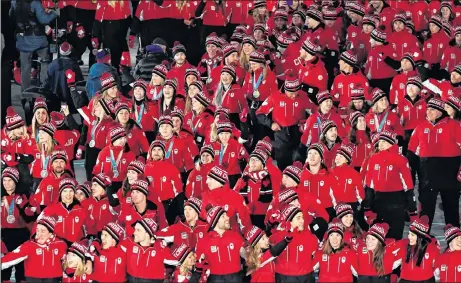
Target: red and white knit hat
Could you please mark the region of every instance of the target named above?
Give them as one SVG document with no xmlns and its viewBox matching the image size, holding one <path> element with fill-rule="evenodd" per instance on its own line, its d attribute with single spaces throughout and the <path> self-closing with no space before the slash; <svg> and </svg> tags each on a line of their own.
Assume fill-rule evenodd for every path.
<svg viewBox="0 0 461 283">
<path fill-rule="evenodd" d="M 62 149 L 56 148 L 52 153 L 51 158 L 51 162 L 52 164 L 55 160 L 60 159 L 64 160 L 66 163 L 68 158 L 67 153 L 64 149 Z"/>
<path fill-rule="evenodd" d="M 143 174 L 145 169 L 145 161 L 144 157 L 140 156 L 135 160 L 129 163 L 127 170 L 132 170 L 138 173 L 139 174 Z"/>
<path fill-rule="evenodd" d="M 279 203 L 284 204 L 289 204 L 293 201 L 297 199 L 298 199 L 298 195 L 296 191 L 292 189 L 288 189 L 281 192 L 279 193 L 278 198 Z"/>
<path fill-rule="evenodd" d="M 76 190 L 77 186 L 78 186 L 78 182 L 73 178 L 63 178 L 59 183 L 59 195 L 61 195 L 62 191 L 69 188 L 73 190 L 75 194 Z"/>
<path fill-rule="evenodd" d="M 187 246 L 187 245 L 183 243 L 175 249 L 172 253 L 173 257 L 179 262 L 178 266 L 182 265 L 192 251 L 192 249 Z"/>
<path fill-rule="evenodd" d="M 17 184 L 18 184 L 20 176 L 18 169 L 14 167 L 6 167 L 2 172 L 2 180 L 4 177 L 8 177 L 10 178 Z"/>
<path fill-rule="evenodd" d="M 166 78 L 168 71 L 167 67 L 168 63 L 167 61 L 163 61 L 162 64 L 157 65 L 153 68 L 152 73 L 155 74 L 164 79 Z"/>
<path fill-rule="evenodd" d="M 347 161 L 349 165 L 352 161 L 352 158 L 354 154 L 354 149 L 353 144 L 344 144 L 337 150 L 337 154 L 344 156 Z"/>
<path fill-rule="evenodd" d="M 112 87 L 117 85 L 115 78 L 113 77 L 111 73 L 107 72 L 106 72 L 101 75 L 100 80 L 101 86 L 100 93 L 102 93 Z"/>
<path fill-rule="evenodd" d="M 62 113 L 54 111 L 50 113 L 51 121 L 51 122 L 55 124 L 56 128 L 58 129 L 62 126 L 64 125 L 65 117 Z"/>
<path fill-rule="evenodd" d="M 292 164 L 284 169 L 283 173 L 292 179 L 298 184 L 299 184 L 302 172 L 302 163 L 298 161 L 297 161 Z"/>
<path fill-rule="evenodd" d="M 367 233 L 367 235 L 371 235 L 378 239 L 384 246 L 385 243 L 385 239 L 387 234 L 389 230 L 389 225 L 386 223 L 376 223 L 371 227 Z"/>
<path fill-rule="evenodd" d="M 33 108 L 33 112 L 35 113 L 35 111 L 41 108 L 42 108 L 48 111 L 48 108 L 45 100 L 41 97 L 40 97 L 35 100 Z"/>
<path fill-rule="evenodd" d="M 88 249 L 88 247 L 83 244 L 78 242 L 74 242 L 69 248 L 68 251 L 73 253 L 79 257 L 85 262 L 86 257 L 85 254 L 87 253 Z"/>
<path fill-rule="evenodd" d="M 109 138 L 112 144 L 118 139 L 124 137 L 126 137 L 126 129 L 121 126 L 116 126 L 112 128 L 111 128 L 109 132 Z"/>
<path fill-rule="evenodd" d="M 351 206 L 352 205 L 350 205 L 346 203 L 339 203 L 335 208 L 336 213 L 336 217 L 340 219 L 345 216 L 349 214 L 354 214 L 354 212 Z"/>
<path fill-rule="evenodd" d="M 102 230 L 107 232 L 117 243 L 124 239 L 125 237 L 125 229 L 121 226 L 118 224 L 114 222 L 110 222 L 105 226 L 104 227 Z"/>
<path fill-rule="evenodd" d="M 227 182 L 228 184 L 228 175 L 227 171 L 223 168 L 219 166 L 214 166 L 210 171 L 207 176 L 215 180 L 223 185 L 225 185 Z"/>
<path fill-rule="evenodd" d="M 430 238 L 430 234 L 429 233 L 430 229 L 429 220 L 428 216 L 424 215 L 418 218 L 410 224 L 409 230 L 414 233 L 422 237 Z"/>
<path fill-rule="evenodd" d="M 282 220 L 291 222 L 296 215 L 297 214 L 302 211 L 298 208 L 299 207 L 289 204 L 282 209 L 281 214 L 281 218 Z"/>
<path fill-rule="evenodd" d="M 264 234 L 263 230 L 258 227 L 253 225 L 253 226 L 244 233 L 245 240 L 252 246 L 255 247 L 258 242 L 264 235 Z"/>
<path fill-rule="evenodd" d="M 327 235 L 329 235 L 332 233 L 337 233 L 344 237 L 344 233 L 345 229 L 340 219 L 336 218 L 335 218 L 328 224 Z"/>
<path fill-rule="evenodd" d="M 44 216 L 37 220 L 37 225 L 39 224 L 45 226 L 48 230 L 50 233 L 54 233 L 54 231 L 56 224 L 56 220 L 54 217 L 48 216 Z"/>
<path fill-rule="evenodd" d="M 7 108 L 6 119 L 6 129 L 9 131 L 11 131 L 17 128 L 24 126 L 25 124 L 23 120 L 19 114 L 17 113 L 13 107 L 14 106 L 10 106 Z"/>
<path fill-rule="evenodd" d="M 184 207 L 187 206 L 191 207 L 193 209 L 198 213 L 196 214 L 200 214 L 200 213 L 202 209 L 202 202 L 199 198 L 193 197 L 191 197 L 185 202 Z"/>
<path fill-rule="evenodd" d="M 444 228 L 444 233 L 447 245 L 449 245 L 451 241 L 452 241 L 457 237 L 461 236 L 461 231 L 459 227 L 453 226 L 451 224 L 447 224 Z"/>
<path fill-rule="evenodd" d="M 139 220 L 133 224 L 133 226 L 139 223 L 149 235 L 151 237 L 155 237 L 155 234 L 158 228 L 158 225 L 153 219 L 149 218 L 141 218 L 143 219 Z"/>
<path fill-rule="evenodd" d="M 113 184 L 111 180 L 107 175 L 103 173 L 100 173 L 96 175 L 92 178 L 92 183 L 96 183 L 98 184 L 105 189 L 106 189 Z"/>
<path fill-rule="evenodd" d="M 52 137 L 53 137 L 56 131 L 56 127 L 55 127 L 54 123 L 50 122 L 48 123 L 46 123 L 40 126 L 39 129 L 41 131 L 43 131 L 50 135 Z"/>
<path fill-rule="evenodd" d="M 210 230 L 214 229 L 218 222 L 220 217 L 226 212 L 223 207 L 219 206 L 215 206 L 210 208 L 209 208 L 207 212 L 207 222 L 209 226 L 209 230 Z"/>
<path fill-rule="evenodd" d="M 133 181 L 135 182 L 131 185 L 131 191 L 136 190 L 142 193 L 147 197 L 149 194 L 149 185 L 147 181 L 140 179 L 140 180 Z"/>
</svg>

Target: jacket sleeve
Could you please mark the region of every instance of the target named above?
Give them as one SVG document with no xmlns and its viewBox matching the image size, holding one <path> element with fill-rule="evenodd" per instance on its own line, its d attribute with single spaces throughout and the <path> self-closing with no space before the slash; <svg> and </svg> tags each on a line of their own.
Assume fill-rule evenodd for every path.
<svg viewBox="0 0 461 283">
<path fill-rule="evenodd" d="M 206 2 L 205 1 L 201 1 L 198 5 L 195 11 L 195 17 L 200 17 L 204 10 L 206 5 Z"/>
<path fill-rule="evenodd" d="M 27 259 L 30 252 L 30 248 L 31 246 L 30 242 L 26 242 L 11 252 L 5 255 L 2 259 L 2 264 L 1 266 L 2 270 L 6 269 L 15 265 Z"/>
<path fill-rule="evenodd" d="M 44 25 L 48 24 L 52 21 L 57 18 L 57 14 L 53 11 L 52 11 L 48 13 L 45 10 L 41 2 L 39 1 L 34 1 L 32 2 L 31 3 L 31 7 L 37 18 L 40 23 L 40 24 Z"/>
<path fill-rule="evenodd" d="M 274 95 L 270 95 L 263 103 L 256 113 L 259 123 L 269 128 L 271 128 L 272 122 L 268 115 L 272 112 L 274 105 Z"/>
<path fill-rule="evenodd" d="M 101 151 L 98 155 L 96 163 L 94 167 L 93 168 L 92 174 L 96 175 L 100 173 L 102 173 L 103 167 L 104 156 L 103 155 L 104 151 Z"/>
</svg>

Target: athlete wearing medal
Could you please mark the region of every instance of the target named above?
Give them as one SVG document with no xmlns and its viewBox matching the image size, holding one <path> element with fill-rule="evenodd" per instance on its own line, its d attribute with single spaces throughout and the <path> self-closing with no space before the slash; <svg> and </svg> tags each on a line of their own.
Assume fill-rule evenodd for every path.
<svg viewBox="0 0 461 283">
<path fill-rule="evenodd" d="M 190 129 L 194 135 L 194 140 L 200 148 L 204 143 L 206 139 L 206 135 L 209 130 L 211 125 L 213 121 L 213 117 L 207 109 L 211 102 L 210 98 L 203 92 L 198 92 L 192 99 L 192 111 L 188 112 L 185 117 L 185 123 L 188 129 Z"/>
<path fill-rule="evenodd" d="M 126 176 L 128 164 L 136 159 L 134 153 L 130 151 L 126 143 L 126 132 L 124 128 L 120 126 L 114 126 L 109 132 L 108 138 L 111 144 L 103 148 L 99 154 L 97 160 L 97 162 L 93 169 L 93 174 L 104 173 L 112 179 L 114 189 L 119 189 L 122 185 L 122 183 Z"/>
<path fill-rule="evenodd" d="M 28 201 L 25 195 L 16 190 L 19 180 L 19 171 L 13 167 L 7 167 L 2 173 L 1 207 L 1 226 L 2 240 L 9 251 L 16 249 L 19 245 L 28 240 L 30 234 L 26 224 L 27 217 L 24 213 L 24 209 L 28 206 Z M 15 276 L 16 280 L 25 280 L 24 273 L 24 265 L 19 263 L 16 267 Z M 12 270 L 11 268 L 2 271 L 2 278 L 10 278 Z"/>
</svg>

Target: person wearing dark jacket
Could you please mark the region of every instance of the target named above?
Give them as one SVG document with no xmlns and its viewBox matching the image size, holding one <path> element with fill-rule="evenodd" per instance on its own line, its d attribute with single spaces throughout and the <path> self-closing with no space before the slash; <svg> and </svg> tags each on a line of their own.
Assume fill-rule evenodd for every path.
<svg viewBox="0 0 461 283">
<path fill-rule="evenodd" d="M 435 212 L 437 195 L 440 193 L 444 210 L 445 222 L 454 226 L 459 226 L 459 200 L 460 196 L 459 183 L 460 178 L 459 171 L 461 160 L 460 150 L 461 138 L 461 128 L 459 122 L 448 117 L 444 109 L 445 103 L 438 99 L 433 98 L 428 102 L 426 111 L 427 119 L 416 127 L 410 139 L 408 147 L 407 157 L 413 170 L 419 158 L 419 200 L 421 204 L 421 214 L 428 215 L 431 226 Z"/>
<path fill-rule="evenodd" d="M 166 44 L 161 38 L 157 38 L 154 42 L 159 42 L 158 44 L 154 43 L 146 47 L 146 55 L 141 59 L 139 61 L 136 65 L 133 72 L 133 77 L 137 80 L 141 79 L 147 82 L 150 82 L 152 75 L 152 71 L 156 65 L 160 65 L 164 60 L 168 60 L 168 56 L 166 52 Z"/>
<path fill-rule="evenodd" d="M 30 86 L 30 77 L 32 57 L 33 53 L 36 52 L 41 60 L 41 79 L 45 79 L 47 73 L 49 57 L 48 50 L 48 43 L 45 32 L 45 26 L 55 19 L 58 15 L 55 11 L 46 12 L 40 0 L 19 0 L 13 4 L 10 11 L 10 15 L 16 18 L 17 31 L 16 44 L 16 48 L 20 50 L 21 68 L 21 91 L 23 91 Z"/>
<path fill-rule="evenodd" d="M 97 63 L 91 66 L 88 76 L 86 84 L 86 91 L 89 100 L 101 89 L 101 85 L 100 78 L 102 74 L 107 72 L 111 74 L 115 79 L 117 83 L 118 88 L 122 90 L 122 84 L 120 78 L 116 69 L 111 66 L 111 57 L 109 49 L 99 49 L 96 55 L 96 59 Z"/>
<path fill-rule="evenodd" d="M 58 96 L 62 102 L 68 105 L 71 113 L 77 113 L 72 101 L 69 88 L 66 81 L 65 70 L 71 69 L 75 73 L 75 77 L 76 81 L 80 81 L 84 80 L 82 72 L 77 62 L 69 57 L 71 56 L 73 49 L 69 43 L 65 42 L 59 48 L 60 57 L 58 57 L 52 61 L 48 68 L 48 75 L 43 87 L 50 90 L 50 91 Z"/>
</svg>

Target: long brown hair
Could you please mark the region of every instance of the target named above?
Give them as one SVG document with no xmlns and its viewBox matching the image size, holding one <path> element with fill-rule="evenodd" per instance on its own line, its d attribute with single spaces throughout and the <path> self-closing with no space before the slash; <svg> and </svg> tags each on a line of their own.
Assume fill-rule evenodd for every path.
<svg viewBox="0 0 461 283">
<path fill-rule="evenodd" d="M 385 250 L 383 245 L 379 240 L 375 250 L 373 252 L 373 264 L 375 268 L 378 275 L 378 276 L 382 276 L 386 275 L 383 273 L 385 272 L 384 268 L 384 264 L 383 262 Z"/>
</svg>

